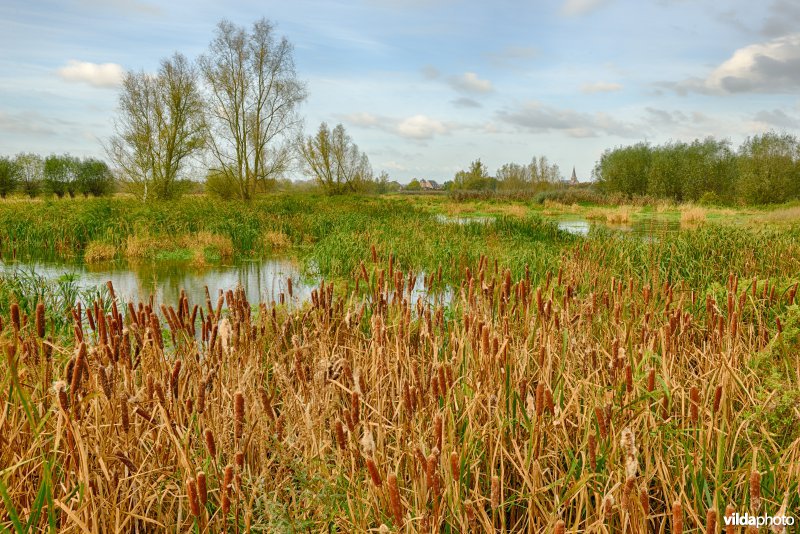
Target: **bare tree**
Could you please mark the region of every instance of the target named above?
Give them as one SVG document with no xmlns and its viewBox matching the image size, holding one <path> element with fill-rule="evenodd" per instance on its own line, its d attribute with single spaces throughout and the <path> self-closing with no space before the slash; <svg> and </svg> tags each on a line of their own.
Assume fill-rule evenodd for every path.
<svg viewBox="0 0 800 534">
<path fill-rule="evenodd" d="M 295 109 L 306 97 L 305 85 L 297 79 L 293 58 L 293 48 L 285 37 L 277 39 L 273 25 L 265 18 L 254 23 L 250 31 L 225 20 L 218 24 L 215 36 L 206 55 L 201 56 L 199 63 L 207 87 L 210 134 L 208 138 L 209 147 L 216 164 L 212 171 L 223 175 L 238 186 L 237 197 L 249 199 L 283 173 L 289 166 L 292 156 L 290 141 L 301 121 Z"/>
<path fill-rule="evenodd" d="M 188 159 L 197 154 L 205 145 L 204 104 L 200 95 L 196 71 L 182 54 L 176 53 L 170 58 L 162 60 L 158 74 L 152 75 L 144 72 L 128 73 L 124 78 L 119 103 L 119 114 L 115 124 L 116 134 L 111 138 L 108 150 L 109 156 L 120 171 L 130 190 L 142 199 L 152 198 L 167 199 L 176 197 L 181 190 L 179 181 L 187 167 Z"/>
<path fill-rule="evenodd" d="M 309 173 L 330 193 L 340 193 L 361 190 L 372 178 L 372 169 L 366 154 L 362 153 L 346 132 L 343 126 L 339 124 L 331 130 L 323 121 L 315 135 L 302 139 L 298 144 L 299 151 L 305 170 Z"/>
</svg>

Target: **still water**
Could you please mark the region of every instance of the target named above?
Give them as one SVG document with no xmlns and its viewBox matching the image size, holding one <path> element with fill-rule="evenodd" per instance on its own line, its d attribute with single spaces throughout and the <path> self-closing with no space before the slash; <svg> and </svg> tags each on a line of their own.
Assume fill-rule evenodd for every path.
<svg viewBox="0 0 800 534">
<path fill-rule="evenodd" d="M 48 280 L 72 282 L 79 290 L 88 290 L 105 285 L 110 279 L 118 296 L 124 301 L 146 300 L 152 294 L 157 302 L 175 304 L 183 288 L 192 303 L 204 303 L 206 285 L 213 299 L 222 290 L 233 289 L 240 285 L 251 303 L 279 301 L 281 292 L 287 293 L 287 279 L 292 278 L 294 301 L 308 300 L 312 290 L 319 282 L 302 277 L 299 263 L 287 258 L 272 258 L 258 261 L 238 261 L 228 265 L 213 265 L 200 268 L 181 263 L 160 262 L 156 263 L 139 263 L 117 262 L 94 265 L 25 259 L 12 262 L 0 262 L 0 274 L 24 277 L 33 274 Z"/>
</svg>

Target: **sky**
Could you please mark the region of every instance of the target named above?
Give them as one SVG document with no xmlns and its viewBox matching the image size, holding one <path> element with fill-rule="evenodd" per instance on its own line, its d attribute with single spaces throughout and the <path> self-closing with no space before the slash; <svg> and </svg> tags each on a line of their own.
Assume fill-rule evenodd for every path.
<svg viewBox="0 0 800 534">
<path fill-rule="evenodd" d="M 544 154 L 568 178 L 574 165 L 579 179 L 587 180 L 604 149 L 641 142 L 689 141 L 711 135 L 738 144 L 748 136 L 771 130 L 796 134 L 800 128 L 800 0 L 498 0 L 214 1 L 206 0 L 4 0 L 0 5 L 0 155 L 24 152 L 59 153 L 106 158 L 104 147 L 113 131 L 120 81 L 126 71 L 156 72 L 160 60 L 178 51 L 194 59 L 206 50 L 220 19 L 247 26 L 266 16 L 293 45 L 297 76 L 306 83 L 308 97 L 300 109 L 308 135 L 322 123 L 342 123 L 378 172 L 384 170 L 403 184 L 414 177 L 445 181 L 479 157 L 493 174 L 505 162 L 525 163 Z"/>
</svg>

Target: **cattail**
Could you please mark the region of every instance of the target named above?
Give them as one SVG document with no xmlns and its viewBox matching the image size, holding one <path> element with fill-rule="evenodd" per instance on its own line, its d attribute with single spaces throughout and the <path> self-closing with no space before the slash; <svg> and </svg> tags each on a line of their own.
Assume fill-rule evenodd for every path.
<svg viewBox="0 0 800 534">
<path fill-rule="evenodd" d="M 45 323 L 45 307 L 43 303 L 39 301 L 36 307 L 35 319 L 35 323 L 37 334 L 40 339 L 44 339 L 46 326 Z"/>
<path fill-rule="evenodd" d="M 683 530 L 683 516 L 682 507 L 679 501 L 674 501 L 672 508 L 672 528 L 671 532 L 675 534 L 682 534 Z"/>
<path fill-rule="evenodd" d="M 535 403 L 537 417 L 541 417 L 544 410 L 544 383 L 540 381 L 537 385 L 536 390 L 536 405 Z"/>
<path fill-rule="evenodd" d="M 734 534 L 735 530 L 735 526 L 733 522 L 733 516 L 736 512 L 735 506 L 728 504 L 726 508 L 725 515 L 726 518 L 730 518 L 725 521 L 726 525 L 725 530 L 725 534 Z"/>
<path fill-rule="evenodd" d="M 187 492 L 189 503 L 189 507 L 192 515 L 199 518 L 200 512 L 200 507 L 197 493 L 197 489 L 195 480 L 191 478 L 187 478 L 186 483 Z"/>
<path fill-rule="evenodd" d="M 233 481 L 233 472 L 234 470 L 232 465 L 227 465 L 225 468 L 223 481 L 221 506 L 223 515 L 227 515 L 230 510 L 230 495 L 231 485 Z"/>
<path fill-rule="evenodd" d="M 565 523 L 564 521 L 559 519 L 556 523 L 554 529 L 554 534 L 564 534 L 565 532 Z"/>
<path fill-rule="evenodd" d="M 717 513 L 715 509 L 710 509 L 707 511 L 706 522 L 706 527 L 705 534 L 716 534 Z"/>
<path fill-rule="evenodd" d="M 499 477 L 495 475 L 491 479 L 491 507 L 493 511 L 497 510 L 500 504 L 501 500 L 501 494 L 500 481 Z"/>
<path fill-rule="evenodd" d="M 346 450 L 346 440 L 342 423 L 341 421 L 337 419 L 334 424 L 334 432 L 335 438 L 339 448 L 342 450 Z"/>
<path fill-rule="evenodd" d="M 381 487 L 382 483 L 375 461 L 373 457 L 366 458 L 366 465 L 373 483 L 377 487 Z"/>
<path fill-rule="evenodd" d="M 235 464 L 238 469 L 238 470 L 242 470 L 244 467 L 244 459 L 245 457 L 243 452 L 241 451 L 237 451 L 234 458 L 235 458 Z"/>
<path fill-rule="evenodd" d="M 649 495 L 646 488 L 641 488 L 639 496 L 640 503 L 645 517 L 649 516 L 650 510 L 650 502 Z"/>
<path fill-rule="evenodd" d="M 67 414 L 69 410 L 69 402 L 68 397 L 66 393 L 66 388 L 67 384 L 63 381 L 59 381 L 54 384 L 54 388 L 56 392 L 60 408 Z"/>
<path fill-rule="evenodd" d="M 170 376 L 170 386 L 173 398 L 176 399 L 178 398 L 179 379 L 182 362 L 180 359 L 177 359 L 174 364 L 172 372 Z"/>
<path fill-rule="evenodd" d="M 234 395 L 234 427 L 236 439 L 241 439 L 243 433 L 244 411 L 244 396 L 241 391 L 237 391 Z"/>
<path fill-rule="evenodd" d="M 761 474 L 757 471 L 752 471 L 750 478 L 750 501 L 751 513 L 756 514 L 761 506 Z"/>
<path fill-rule="evenodd" d="M 440 451 L 442 450 L 443 432 L 443 420 L 441 414 L 437 413 L 434 418 L 434 443 L 436 448 Z"/>
<path fill-rule="evenodd" d="M 721 385 L 718 385 L 715 390 L 714 400 L 713 405 L 713 411 L 716 415 L 720 408 L 723 389 Z"/>
<path fill-rule="evenodd" d="M 457 484 L 460 480 L 460 473 L 459 458 L 457 452 L 453 451 L 450 456 L 450 464 L 451 472 L 453 479 Z"/>
<path fill-rule="evenodd" d="M 655 369 L 651 368 L 649 371 L 647 381 L 647 391 L 650 392 L 654 391 L 655 385 Z"/>
<path fill-rule="evenodd" d="M 216 459 L 217 451 L 213 432 L 210 428 L 206 428 L 204 432 L 205 443 L 208 454 L 213 458 L 211 459 Z"/>
<path fill-rule="evenodd" d="M 197 480 L 197 485 L 199 501 L 201 506 L 205 507 L 207 503 L 207 482 L 205 473 L 199 470 L 196 476 Z"/>
<path fill-rule="evenodd" d="M 402 527 L 404 514 L 398 488 L 397 477 L 394 473 L 390 473 L 387 478 L 387 482 L 390 504 L 393 516 L 398 529 Z"/>
<path fill-rule="evenodd" d="M 129 431 L 130 426 L 129 417 L 128 404 L 127 399 L 124 398 L 120 399 L 121 415 L 121 419 L 123 431 L 126 433 Z"/>
<path fill-rule="evenodd" d="M 588 445 L 589 463 L 593 471 L 596 471 L 597 466 L 596 459 L 596 439 L 594 433 L 590 433 L 588 439 Z"/>
<path fill-rule="evenodd" d="M 197 411 L 199 414 L 203 414 L 205 410 L 206 394 L 206 386 L 205 381 L 201 380 L 198 385 L 197 400 Z"/>
<path fill-rule="evenodd" d="M 604 496 L 602 503 L 602 506 L 604 514 L 607 520 L 610 520 L 613 515 L 615 500 L 612 494 L 609 493 Z"/>
<path fill-rule="evenodd" d="M 632 393 L 633 389 L 633 385 L 632 368 L 630 364 L 627 364 L 625 368 L 626 389 L 628 393 Z"/>
<path fill-rule="evenodd" d="M 698 421 L 698 411 L 700 400 L 699 390 L 696 386 L 692 386 L 690 390 L 690 422 L 695 425 Z"/>
<path fill-rule="evenodd" d="M 605 439 L 607 435 L 607 430 L 605 422 L 605 418 L 602 410 L 599 406 L 595 408 L 595 413 L 598 424 L 599 431 L 601 439 Z"/>
<path fill-rule="evenodd" d="M 19 306 L 16 302 L 12 302 L 10 306 L 10 312 L 12 323 L 13 328 L 15 333 L 19 333 L 21 328 L 20 319 L 20 311 Z"/>
</svg>

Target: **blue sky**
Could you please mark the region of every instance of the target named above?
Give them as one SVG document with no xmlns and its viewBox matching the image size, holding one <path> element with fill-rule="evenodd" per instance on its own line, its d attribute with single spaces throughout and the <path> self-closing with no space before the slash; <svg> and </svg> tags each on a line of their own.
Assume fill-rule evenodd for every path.
<svg viewBox="0 0 800 534">
<path fill-rule="evenodd" d="M 205 50 L 220 18 L 244 25 L 267 16 L 294 45 L 297 73 L 307 84 L 309 96 L 301 110 L 309 134 L 322 122 L 343 123 L 378 171 L 384 170 L 403 183 L 416 177 L 445 181 L 478 157 L 493 171 L 506 162 L 526 163 L 534 156 L 545 155 L 568 176 L 574 164 L 581 179 L 587 179 L 603 149 L 643 141 L 687 140 L 712 135 L 738 143 L 748 135 L 771 129 L 797 134 L 800 127 L 800 0 L 569 0 L 523 1 L 400 0 L 245 2 L 114 0 L 4 0 L 0 7 L 0 155 L 27 151 L 104 157 L 103 143 L 112 132 L 120 77 L 125 70 L 155 71 L 160 60 L 178 50 L 193 59 Z"/>
</svg>

